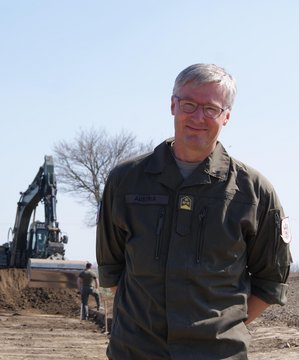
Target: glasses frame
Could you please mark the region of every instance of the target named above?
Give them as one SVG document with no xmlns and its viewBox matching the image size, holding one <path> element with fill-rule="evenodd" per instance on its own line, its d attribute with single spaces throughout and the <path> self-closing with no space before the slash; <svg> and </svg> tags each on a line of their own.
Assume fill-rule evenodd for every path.
<svg viewBox="0 0 299 360">
<path fill-rule="evenodd" d="M 217 119 L 222 113 L 228 109 L 228 106 L 227 108 L 223 108 L 213 105 L 204 104 L 204 105 L 199 104 L 196 102 L 192 100 L 189 101 L 195 104 L 193 105 L 196 105 L 195 109 L 192 111 L 186 111 L 182 108 L 181 101 L 183 100 L 187 100 L 188 102 L 188 99 L 185 99 L 175 95 L 172 96 L 178 100 L 180 109 L 185 113 L 190 114 L 192 114 L 197 111 L 199 107 L 201 107 L 203 111 L 204 116 L 211 119 Z M 208 115 L 206 115 L 205 111 L 206 107 L 210 107 L 208 106 L 212 107 L 211 106 L 216 108 L 219 109 L 220 113 L 216 116 L 215 117 Z"/>
</svg>

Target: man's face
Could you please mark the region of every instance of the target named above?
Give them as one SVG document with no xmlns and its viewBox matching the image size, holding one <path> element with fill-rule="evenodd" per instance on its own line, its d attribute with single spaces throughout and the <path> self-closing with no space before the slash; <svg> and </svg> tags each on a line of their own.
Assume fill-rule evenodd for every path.
<svg viewBox="0 0 299 360">
<path fill-rule="evenodd" d="M 225 99 L 225 92 L 219 84 L 215 83 L 208 83 L 199 86 L 191 82 L 189 82 L 179 89 L 175 95 L 171 99 L 171 111 L 174 116 L 175 134 L 175 153 L 178 158 L 185 161 L 195 161 L 202 160 L 208 156 L 215 148 L 218 137 L 223 125 L 229 120 L 230 114 L 229 110 L 222 111 L 220 115 L 215 120 L 204 115 L 202 105 L 210 105 L 214 107 L 223 109 L 226 108 Z M 194 113 L 185 113 L 180 107 L 179 100 L 175 97 L 177 96 L 181 99 L 186 99 L 200 105 Z M 196 154 L 200 157 L 197 159 L 193 159 Z"/>
</svg>

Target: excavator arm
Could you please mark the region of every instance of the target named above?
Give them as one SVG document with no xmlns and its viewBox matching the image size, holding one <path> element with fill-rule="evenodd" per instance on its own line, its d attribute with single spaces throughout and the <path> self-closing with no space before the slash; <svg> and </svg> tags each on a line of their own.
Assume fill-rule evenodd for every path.
<svg viewBox="0 0 299 360">
<path fill-rule="evenodd" d="M 17 205 L 17 208 L 14 227 L 12 232 L 13 236 L 11 250 L 10 267 L 27 267 L 28 258 L 31 256 L 35 257 L 34 249 L 28 247 L 27 235 L 31 218 L 33 213 L 40 202 L 44 202 L 44 209 L 45 215 L 44 224 L 47 231 L 47 243 L 51 241 L 59 244 L 59 235 L 60 231 L 58 227 L 56 216 L 56 197 L 57 189 L 53 159 L 51 156 L 45 156 L 45 160 L 43 166 L 40 167 L 38 172 L 26 191 L 21 193 L 20 199 Z M 63 253 L 64 249 L 60 249 Z"/>
<path fill-rule="evenodd" d="M 66 236 L 62 236 L 57 219 L 56 210 L 57 196 L 57 186 L 53 160 L 52 156 L 45 156 L 44 163 L 39 169 L 34 179 L 25 192 L 22 192 L 18 202 L 14 226 L 12 230 L 12 240 L 3 247 L 2 255 L 6 250 L 8 267 L 23 268 L 27 267 L 31 285 L 41 287 L 76 287 L 75 275 L 84 268 L 86 262 L 80 261 L 66 261 L 64 258 L 65 252 L 64 245 L 68 240 Z M 35 221 L 35 212 L 39 203 L 42 203 L 44 207 L 44 221 Z"/>
</svg>

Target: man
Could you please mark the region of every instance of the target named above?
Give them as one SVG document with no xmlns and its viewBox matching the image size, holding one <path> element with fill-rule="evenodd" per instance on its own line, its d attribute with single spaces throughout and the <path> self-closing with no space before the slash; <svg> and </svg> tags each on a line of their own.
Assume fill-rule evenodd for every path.
<svg viewBox="0 0 299 360">
<path fill-rule="evenodd" d="M 89 295 L 93 296 L 96 302 L 97 306 L 97 312 L 100 308 L 99 287 L 99 282 L 95 272 L 91 270 L 92 264 L 87 262 L 85 269 L 79 275 L 77 279 L 77 286 L 81 294 L 81 320 L 88 320 L 88 301 Z"/>
<path fill-rule="evenodd" d="M 175 137 L 158 146 L 152 153 L 124 163 L 112 170 L 105 187 L 97 236 L 97 254 L 101 287 L 117 287 L 114 305 L 114 316 L 110 342 L 107 353 L 110 360 L 192 360 L 246 359 L 250 337 L 246 325 L 271 304 L 286 304 L 287 279 L 291 260 L 287 219 L 271 184 L 257 171 L 230 157 L 218 140 L 221 129 L 228 123 L 236 91 L 235 80 L 223 69 L 215 65 L 197 64 L 184 69 L 176 79 L 171 100 L 171 112 L 174 117 Z"/>
</svg>

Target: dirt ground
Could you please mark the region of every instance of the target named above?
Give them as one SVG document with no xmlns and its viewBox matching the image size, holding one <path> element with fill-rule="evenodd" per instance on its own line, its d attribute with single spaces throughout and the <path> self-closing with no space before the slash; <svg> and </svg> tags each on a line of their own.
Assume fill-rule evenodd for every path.
<svg viewBox="0 0 299 360">
<path fill-rule="evenodd" d="M 52 359 L 93 359 L 106 360 L 105 352 L 109 340 L 105 332 L 104 309 L 97 315 L 93 310 L 94 302 L 90 299 L 91 321 L 80 321 L 80 297 L 75 289 L 51 289 L 29 288 L 25 271 L 13 269 L 0 269 L 0 342 L 1 346 L 0 359 L 18 360 L 29 359 L 39 359 L 43 360 Z M 277 360 L 285 359 L 292 360 L 299 359 L 299 273 L 293 273 L 289 279 L 289 289 L 288 304 L 284 307 L 272 306 L 256 321 L 249 326 L 252 337 L 252 341 L 249 356 L 250 360 Z M 102 296 L 102 302 L 104 306 L 104 299 L 110 315 L 111 307 L 111 300 L 106 300 L 110 297 L 103 291 Z"/>
</svg>

